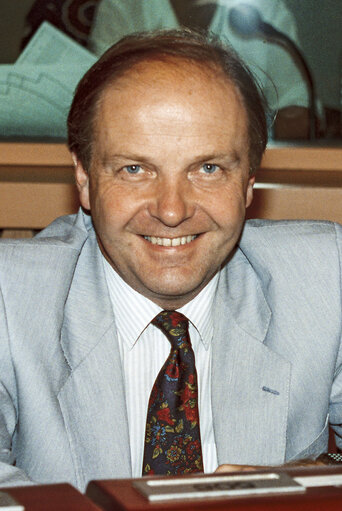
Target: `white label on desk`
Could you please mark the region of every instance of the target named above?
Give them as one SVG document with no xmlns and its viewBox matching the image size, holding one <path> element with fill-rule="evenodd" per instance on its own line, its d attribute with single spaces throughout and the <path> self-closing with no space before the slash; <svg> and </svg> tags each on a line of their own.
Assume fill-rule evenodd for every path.
<svg viewBox="0 0 342 511">
<path fill-rule="evenodd" d="M 309 487 L 332 486 L 338 486 L 342 485 L 342 474 L 334 474 L 330 475 L 307 476 L 295 477 L 293 478 L 296 482 L 303 486 L 307 488 Z"/>
<path fill-rule="evenodd" d="M 237 475 L 227 475 L 204 477 L 196 477 L 169 479 L 170 478 L 145 480 L 144 478 L 133 482 L 133 486 L 150 501 L 165 501 L 177 499 L 201 499 L 224 497 L 231 497 L 232 498 L 240 496 L 249 497 L 260 495 L 267 495 L 277 493 L 305 492 L 305 488 L 295 481 L 285 473 L 278 474 L 274 473 L 259 474 L 246 473 Z"/>
</svg>

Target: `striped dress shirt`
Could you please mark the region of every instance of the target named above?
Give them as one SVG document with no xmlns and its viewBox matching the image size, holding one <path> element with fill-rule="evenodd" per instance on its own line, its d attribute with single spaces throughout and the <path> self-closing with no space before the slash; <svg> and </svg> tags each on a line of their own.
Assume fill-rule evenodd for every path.
<svg viewBox="0 0 342 511">
<path fill-rule="evenodd" d="M 170 343 L 166 337 L 159 329 L 151 324 L 152 319 L 162 310 L 159 306 L 130 287 L 117 273 L 103 257 L 105 273 L 110 297 L 114 312 L 118 336 L 120 354 L 124 378 L 126 403 L 128 420 L 132 469 L 132 477 L 140 477 L 142 473 L 145 431 L 148 402 L 154 382 L 170 351 Z M 205 472 L 213 472 L 217 467 L 217 456 L 213 428 L 211 401 L 211 353 L 213 332 L 212 315 L 212 306 L 218 279 L 217 274 L 194 299 L 178 310 L 189 319 L 189 333 L 195 356 L 198 379 L 200 427 L 204 468 Z M 132 311 L 134 311 L 134 322 L 132 318 Z"/>
</svg>

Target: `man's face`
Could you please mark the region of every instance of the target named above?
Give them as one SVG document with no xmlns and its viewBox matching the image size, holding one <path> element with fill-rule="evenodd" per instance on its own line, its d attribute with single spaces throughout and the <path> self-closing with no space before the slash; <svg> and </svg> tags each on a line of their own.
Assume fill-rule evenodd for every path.
<svg viewBox="0 0 342 511">
<path fill-rule="evenodd" d="M 232 85 L 218 73 L 179 60 L 171 62 L 145 62 L 138 65 L 105 90 L 97 112 L 92 161 L 88 175 L 77 161 L 76 176 L 82 207 L 90 209 L 99 244 L 104 255 L 111 265 L 130 286 L 165 309 L 179 308 L 193 298 L 209 282 L 236 244 L 242 228 L 246 209 L 252 199 L 252 188 L 254 181 L 249 175 L 247 117 L 240 96 Z"/>
</svg>

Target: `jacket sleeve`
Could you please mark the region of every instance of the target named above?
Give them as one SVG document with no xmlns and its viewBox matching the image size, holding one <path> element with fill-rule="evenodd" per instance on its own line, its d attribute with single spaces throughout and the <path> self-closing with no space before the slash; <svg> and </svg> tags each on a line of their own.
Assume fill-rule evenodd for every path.
<svg viewBox="0 0 342 511">
<path fill-rule="evenodd" d="M 18 424 L 16 386 L 15 373 L 12 362 L 7 324 L 6 312 L 0 286 L 0 486 L 8 486 L 34 484 L 23 471 L 15 467 L 15 454 L 12 448 L 12 439 Z"/>
<path fill-rule="evenodd" d="M 329 419 L 330 424 L 335 432 L 335 438 L 337 447 L 342 451 L 342 226 L 336 223 L 336 240 L 339 257 L 340 271 L 338 276 L 340 283 L 340 299 L 339 310 L 341 311 L 339 319 L 340 323 L 340 346 L 339 353 L 337 358 L 330 402 Z"/>
</svg>

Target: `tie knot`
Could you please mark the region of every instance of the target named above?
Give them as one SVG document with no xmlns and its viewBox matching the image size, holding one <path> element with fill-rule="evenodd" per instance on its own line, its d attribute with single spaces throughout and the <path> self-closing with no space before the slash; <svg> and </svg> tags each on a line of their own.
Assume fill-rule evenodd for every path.
<svg viewBox="0 0 342 511">
<path fill-rule="evenodd" d="M 171 343 L 175 347 L 179 347 L 182 343 L 186 342 L 190 344 L 188 333 L 188 319 L 182 314 L 178 312 L 174 311 L 162 311 L 152 320 L 152 324 L 156 326 L 161 329 L 163 333 L 167 336 Z"/>
</svg>

